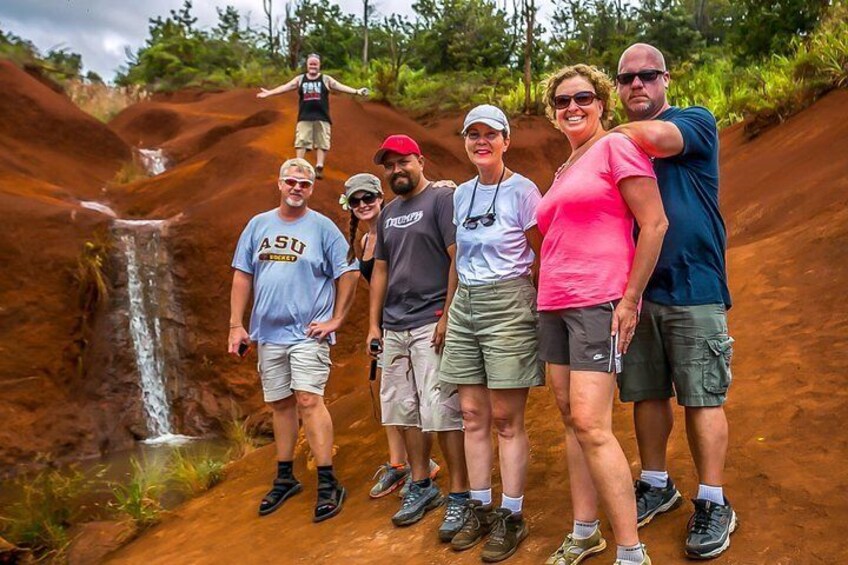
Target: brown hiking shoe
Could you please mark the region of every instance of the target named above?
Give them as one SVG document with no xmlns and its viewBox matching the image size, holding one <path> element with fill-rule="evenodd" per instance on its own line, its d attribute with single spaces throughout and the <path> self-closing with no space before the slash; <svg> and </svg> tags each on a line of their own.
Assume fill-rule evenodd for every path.
<svg viewBox="0 0 848 565">
<path fill-rule="evenodd" d="M 484 505 L 478 500 L 471 499 L 466 504 L 464 522 L 462 527 L 453 537 L 451 541 L 451 547 L 456 551 L 462 551 L 471 548 L 477 544 L 491 531 L 492 527 L 498 516 L 493 510 L 492 504 Z"/>
<path fill-rule="evenodd" d="M 572 533 L 568 533 L 562 544 L 548 559 L 544 565 L 576 565 L 595 554 L 603 552 L 607 545 L 598 527 L 590 538 L 575 538 Z"/>
<path fill-rule="evenodd" d="M 497 562 L 507 559 L 517 551 L 519 545 L 528 535 L 529 529 L 521 513 L 514 513 L 504 508 L 498 508 L 495 512 L 495 519 L 490 536 L 482 550 L 481 557 L 484 562 Z"/>
</svg>

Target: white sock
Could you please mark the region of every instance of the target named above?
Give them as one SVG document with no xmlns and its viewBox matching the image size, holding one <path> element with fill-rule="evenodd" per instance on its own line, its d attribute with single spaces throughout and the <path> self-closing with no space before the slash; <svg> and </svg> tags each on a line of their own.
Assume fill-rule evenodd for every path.
<svg viewBox="0 0 848 565">
<path fill-rule="evenodd" d="M 492 488 L 481 490 L 470 490 L 470 497 L 471 499 L 480 501 L 484 506 L 492 503 Z"/>
<path fill-rule="evenodd" d="M 625 546 L 617 545 L 617 559 L 625 563 L 632 563 L 641 564 L 644 560 L 644 553 L 642 544 L 641 543 L 634 546 Z"/>
<path fill-rule="evenodd" d="M 515 498 L 502 494 L 502 500 L 501 507 L 505 508 L 509 510 L 514 513 L 518 513 L 522 511 L 524 497 L 523 495 L 519 497 Z"/>
<path fill-rule="evenodd" d="M 699 484 L 697 499 L 706 500 L 719 505 L 725 505 L 726 502 L 723 493 L 723 488 L 720 486 L 711 486 L 703 484 Z"/>
<path fill-rule="evenodd" d="M 665 488 L 668 483 L 668 471 L 659 471 L 641 470 L 641 480 L 656 488 Z"/>
<path fill-rule="evenodd" d="M 586 522 L 575 520 L 573 523 L 573 538 L 585 539 L 591 537 L 599 527 L 600 521 L 596 520 L 592 522 Z"/>
</svg>

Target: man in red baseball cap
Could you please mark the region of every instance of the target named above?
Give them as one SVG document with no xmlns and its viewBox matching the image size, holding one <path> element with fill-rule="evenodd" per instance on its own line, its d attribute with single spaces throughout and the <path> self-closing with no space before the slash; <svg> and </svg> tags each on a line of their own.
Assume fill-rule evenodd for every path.
<svg viewBox="0 0 848 565">
<path fill-rule="evenodd" d="M 370 326 L 367 344 L 377 339 L 382 343 L 384 364 L 380 390 L 383 425 L 399 427 L 405 439 L 411 470 L 411 481 L 400 510 L 392 518 L 394 524 L 400 526 L 413 524 L 442 502 L 442 494 L 428 474 L 432 432 L 437 433 L 450 475 L 450 494 L 447 498 L 445 517 L 439 529 L 439 538 L 448 543 L 463 525 L 465 503 L 469 498 L 462 429 L 463 423 L 456 386 L 439 381 L 439 367 L 447 324 L 447 313 L 458 282 L 455 267 L 455 228 L 453 214 L 453 191 L 450 187 L 431 183 L 423 174 L 424 159 L 418 144 L 407 135 L 393 135 L 386 138 L 374 158 L 391 190 L 398 196 L 384 207 L 378 220 L 374 268 L 370 285 Z"/>
</svg>

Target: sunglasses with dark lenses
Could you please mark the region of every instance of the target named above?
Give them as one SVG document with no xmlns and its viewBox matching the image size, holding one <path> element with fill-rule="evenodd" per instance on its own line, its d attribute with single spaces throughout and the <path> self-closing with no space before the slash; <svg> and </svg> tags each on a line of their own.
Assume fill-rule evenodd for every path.
<svg viewBox="0 0 848 565">
<path fill-rule="evenodd" d="M 361 197 L 352 196 L 348 198 L 348 204 L 350 208 L 355 208 L 362 204 L 370 205 L 374 203 L 377 198 L 377 194 L 371 193 L 367 193 Z"/>
<path fill-rule="evenodd" d="M 303 179 L 294 177 L 286 177 L 281 179 L 286 185 L 292 188 L 298 186 L 302 189 L 306 189 L 312 186 L 313 181 L 307 179 Z"/>
<path fill-rule="evenodd" d="M 568 108 L 572 100 L 579 106 L 589 106 L 597 97 L 596 93 L 589 91 L 583 91 L 572 95 L 558 95 L 554 97 L 553 102 L 556 109 L 560 110 Z"/>
<path fill-rule="evenodd" d="M 473 230 L 477 228 L 479 223 L 486 228 L 494 224 L 495 220 L 495 212 L 490 212 L 483 215 L 467 217 L 462 224 L 465 229 Z"/>
<path fill-rule="evenodd" d="M 665 74 L 665 71 L 654 69 L 645 70 L 634 73 L 621 73 L 616 76 L 617 83 L 624 85 L 631 85 L 637 76 L 643 84 L 644 83 L 655 81 L 659 77 Z"/>
</svg>

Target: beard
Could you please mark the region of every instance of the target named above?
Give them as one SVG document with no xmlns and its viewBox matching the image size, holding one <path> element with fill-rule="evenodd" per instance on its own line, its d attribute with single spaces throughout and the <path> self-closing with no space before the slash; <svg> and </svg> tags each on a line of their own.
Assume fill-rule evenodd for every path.
<svg viewBox="0 0 848 565">
<path fill-rule="evenodd" d="M 291 207 L 295 208 L 299 208 L 305 206 L 306 202 L 305 198 L 295 198 L 288 195 L 285 199 L 286 204 Z"/>
<path fill-rule="evenodd" d="M 412 192 L 418 182 L 414 182 L 411 176 L 405 173 L 396 173 L 391 178 L 389 184 L 393 192 L 397 195 L 404 195 Z"/>
<path fill-rule="evenodd" d="M 629 102 L 624 105 L 627 116 L 630 121 L 638 121 L 650 118 L 655 114 L 657 110 L 661 105 L 659 102 L 652 99 L 641 99 L 636 102 Z"/>
</svg>

